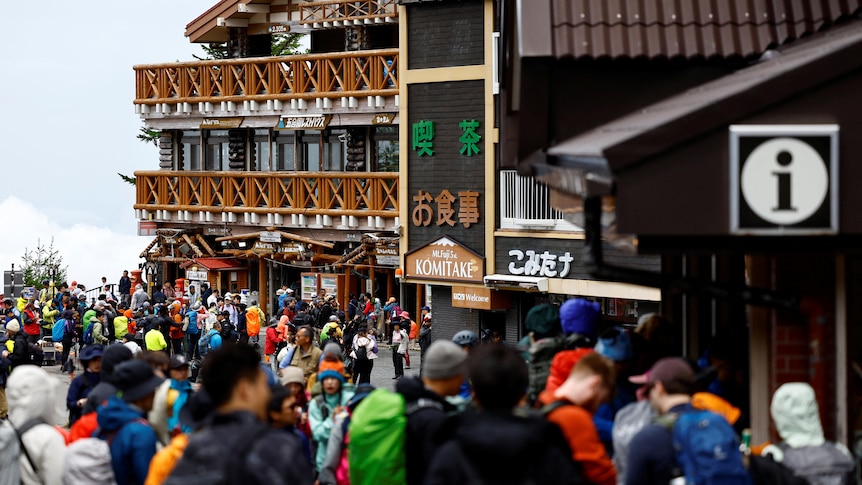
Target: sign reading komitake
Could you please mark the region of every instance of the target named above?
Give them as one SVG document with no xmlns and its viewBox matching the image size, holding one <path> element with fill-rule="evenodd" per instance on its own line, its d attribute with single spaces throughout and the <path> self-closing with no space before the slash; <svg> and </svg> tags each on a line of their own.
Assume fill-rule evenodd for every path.
<svg viewBox="0 0 862 485">
<path fill-rule="evenodd" d="M 409 278 L 438 281 L 474 282 L 482 284 L 484 273 L 484 258 L 480 255 L 449 237 L 444 236 L 416 249 L 405 255 L 405 276 Z"/>
</svg>

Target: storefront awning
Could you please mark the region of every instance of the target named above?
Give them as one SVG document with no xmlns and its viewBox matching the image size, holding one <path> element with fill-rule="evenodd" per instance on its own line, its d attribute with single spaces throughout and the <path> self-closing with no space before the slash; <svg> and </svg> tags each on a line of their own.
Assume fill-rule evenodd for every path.
<svg viewBox="0 0 862 485">
<path fill-rule="evenodd" d="M 181 267 L 186 268 L 197 265 L 202 267 L 210 271 L 220 271 L 246 268 L 245 264 L 235 258 L 196 258 L 182 264 Z"/>
<path fill-rule="evenodd" d="M 492 274 L 484 277 L 483 281 L 486 286 L 494 288 L 509 288 L 525 290 L 533 290 L 543 292 L 547 292 L 549 287 L 549 282 L 548 278 L 521 276 L 501 274 Z"/>
</svg>

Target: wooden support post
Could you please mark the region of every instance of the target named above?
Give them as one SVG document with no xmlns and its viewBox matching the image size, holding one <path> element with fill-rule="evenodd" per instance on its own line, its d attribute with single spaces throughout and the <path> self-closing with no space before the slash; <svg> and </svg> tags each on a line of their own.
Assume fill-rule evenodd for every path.
<svg viewBox="0 0 862 485">
<path fill-rule="evenodd" d="M 258 274 L 259 308 L 263 309 L 266 308 L 268 291 L 266 268 L 266 259 L 261 257 L 258 260 L 259 265 Z M 268 322 L 261 322 L 262 325 L 266 325 Z"/>
<path fill-rule="evenodd" d="M 369 275 L 369 279 L 371 291 L 368 292 L 370 297 L 372 298 L 372 304 L 373 302 L 373 298 L 376 296 L 374 291 L 375 289 L 375 268 L 373 263 L 368 267 Z"/>
</svg>

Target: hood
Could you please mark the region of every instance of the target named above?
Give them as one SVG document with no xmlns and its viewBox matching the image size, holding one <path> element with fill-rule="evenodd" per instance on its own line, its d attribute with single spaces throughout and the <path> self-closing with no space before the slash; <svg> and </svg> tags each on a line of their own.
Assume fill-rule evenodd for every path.
<svg viewBox="0 0 862 485">
<path fill-rule="evenodd" d="M 540 419 L 515 416 L 510 413 L 486 412 L 468 412 L 460 415 L 459 424 L 454 435 L 464 450 L 478 467 L 484 470 L 492 470 L 498 474 L 499 482 L 514 476 L 520 476 L 523 472 L 524 464 L 537 459 L 547 445 L 544 439 L 551 434 L 547 427 L 554 425 Z M 488 480 L 493 483 L 498 480 Z"/>
<path fill-rule="evenodd" d="M 808 383 L 786 383 L 778 388 L 774 394 L 771 406 L 771 413 L 777 430 L 783 441 L 792 448 L 807 446 L 821 446 L 825 441 L 820 419 L 819 410 L 814 390 Z"/>
<path fill-rule="evenodd" d="M 396 391 L 404 396 L 406 402 L 411 402 L 420 399 L 429 399 L 441 403 L 444 407 L 444 411 L 449 412 L 454 411 L 456 408 L 443 398 L 432 391 L 426 388 L 420 378 L 411 376 L 399 379 L 396 384 Z"/>
<path fill-rule="evenodd" d="M 144 416 L 142 411 L 137 410 L 116 396 L 109 398 L 106 404 L 98 410 L 97 422 L 101 429 L 107 431 L 112 431 L 118 429 L 124 424 Z"/>
<path fill-rule="evenodd" d="M 101 369 L 101 379 L 112 383 L 112 374 L 115 367 L 122 362 L 133 359 L 133 353 L 129 348 L 122 344 L 115 344 L 107 346 L 102 354 Z"/>
<path fill-rule="evenodd" d="M 9 418 L 17 427 L 30 420 L 36 418 L 40 418 L 50 424 L 56 424 L 60 422 L 62 413 L 58 403 L 65 403 L 58 391 L 58 381 L 52 377 L 40 367 L 31 365 L 24 365 L 15 368 L 9 377 L 6 386 L 6 394 L 9 410 Z"/>
</svg>

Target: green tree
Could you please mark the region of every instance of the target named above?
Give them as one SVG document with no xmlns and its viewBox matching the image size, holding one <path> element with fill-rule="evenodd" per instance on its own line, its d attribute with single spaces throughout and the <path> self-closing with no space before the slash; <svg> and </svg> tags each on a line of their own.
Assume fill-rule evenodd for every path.
<svg viewBox="0 0 862 485">
<path fill-rule="evenodd" d="M 53 237 L 50 243 L 46 248 L 37 238 L 37 244 L 35 249 L 31 250 L 25 247 L 24 254 L 22 258 L 23 265 L 22 267 L 24 283 L 25 286 L 32 286 L 40 289 L 43 287 L 42 282 L 46 280 L 53 281 L 55 286 L 66 280 L 68 266 L 63 265 L 63 259 L 58 250 L 53 247 Z"/>
</svg>

